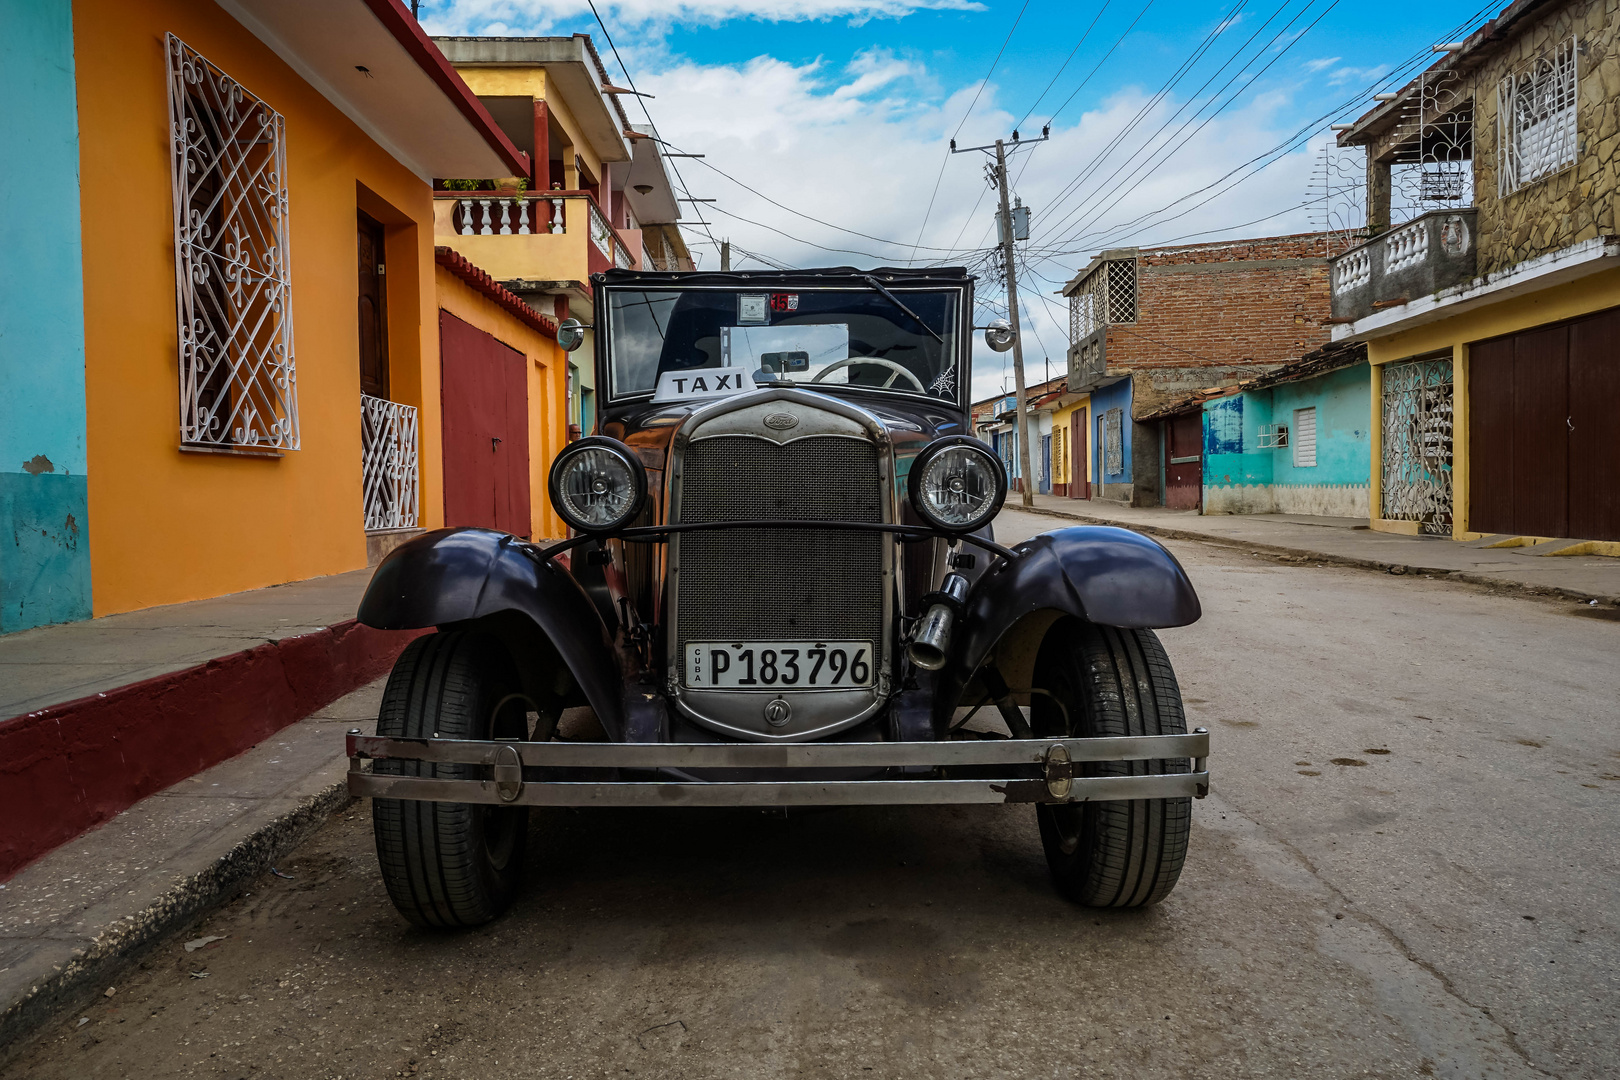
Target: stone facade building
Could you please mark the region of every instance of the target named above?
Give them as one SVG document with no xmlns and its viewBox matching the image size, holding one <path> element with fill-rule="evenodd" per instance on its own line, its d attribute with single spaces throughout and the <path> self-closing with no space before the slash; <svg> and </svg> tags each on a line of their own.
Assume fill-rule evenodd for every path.
<svg viewBox="0 0 1620 1080">
<path fill-rule="evenodd" d="M 1329 251 L 1327 234 L 1311 233 L 1158 248 L 1123 248 L 1102 252 L 1063 287 L 1070 307 L 1069 389 L 1075 393 L 1095 392 L 1094 459 L 1100 472 L 1091 478 L 1098 496 L 1146 506 L 1161 502 L 1163 465 L 1156 427 L 1141 432 L 1129 430 L 1142 417 L 1197 390 L 1231 385 L 1270 371 L 1325 344 L 1329 336 Z"/>
<path fill-rule="evenodd" d="M 1515 0 L 1466 40 L 1440 46 L 1441 59 L 1340 132 L 1339 145 L 1367 148 L 1368 240 L 1333 260 L 1333 338 L 1367 343 L 1371 366 L 1372 480 L 1370 515 L 1373 528 L 1475 539 L 1496 533 L 1620 542 L 1620 240 L 1616 240 L 1616 151 L 1620 144 L 1620 10 L 1612 0 Z M 1418 173 L 1419 215 L 1406 222 L 1392 221 L 1392 176 Z"/>
</svg>

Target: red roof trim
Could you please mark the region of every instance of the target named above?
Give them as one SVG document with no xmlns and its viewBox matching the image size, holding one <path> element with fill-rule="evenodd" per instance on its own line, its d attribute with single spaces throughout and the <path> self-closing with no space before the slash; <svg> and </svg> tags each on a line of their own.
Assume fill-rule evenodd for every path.
<svg viewBox="0 0 1620 1080">
<path fill-rule="evenodd" d="M 460 253 L 447 246 L 436 246 L 435 251 L 435 262 L 544 336 L 556 340 L 557 322 L 539 313 L 515 294 L 501 285 Z"/>
<path fill-rule="evenodd" d="M 365 4 L 423 70 L 444 92 L 512 170 L 511 175 L 530 176 L 529 155 L 517 149 L 437 47 L 432 42 L 400 0 L 364 0 Z"/>
</svg>

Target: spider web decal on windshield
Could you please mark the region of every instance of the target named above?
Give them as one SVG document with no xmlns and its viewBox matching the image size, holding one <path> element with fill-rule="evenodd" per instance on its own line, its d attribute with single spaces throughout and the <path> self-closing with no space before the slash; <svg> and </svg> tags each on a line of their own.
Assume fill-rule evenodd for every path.
<svg viewBox="0 0 1620 1080">
<path fill-rule="evenodd" d="M 928 387 L 929 393 L 934 393 L 947 398 L 954 397 L 956 393 L 956 369 L 952 366 L 942 371 Z"/>
</svg>

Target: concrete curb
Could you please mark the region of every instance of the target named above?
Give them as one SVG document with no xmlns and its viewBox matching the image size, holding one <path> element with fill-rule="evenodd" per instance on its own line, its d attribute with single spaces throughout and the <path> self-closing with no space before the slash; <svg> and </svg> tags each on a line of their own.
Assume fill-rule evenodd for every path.
<svg viewBox="0 0 1620 1080">
<path fill-rule="evenodd" d="M 1532 584 L 1466 571 L 1376 560 L 1326 553 L 1306 548 L 1244 540 L 1148 524 L 1126 523 L 1102 517 L 1069 513 L 1042 507 L 1009 505 L 1008 509 L 1082 523 L 1118 527 L 1156 537 L 1206 543 L 1242 551 L 1257 551 L 1273 555 L 1306 558 L 1320 563 L 1374 570 L 1394 575 L 1426 575 L 1525 595 L 1585 602 L 1595 599 L 1607 604 L 1620 605 L 1620 595 L 1609 595 Z"/>
<path fill-rule="evenodd" d="M 0 721 L 0 883 L 62 844 L 111 819 L 140 800 L 249 749 L 271 735 L 388 672 L 401 650 L 424 631 L 379 631 L 349 619 L 312 633 L 273 640 L 168 674 Z"/>
<path fill-rule="evenodd" d="M 270 820 L 241 839 L 209 867 L 177 882 L 149 906 L 95 938 L 93 945 L 51 977 L 34 984 L 23 997 L 0 1005 L 0 1067 L 47 1028 L 48 1023 L 63 1011 L 92 999 L 122 970 L 190 920 L 230 898 L 241 886 L 266 870 L 320 828 L 332 814 L 352 801 L 342 780 L 302 800 L 296 807 Z"/>
</svg>

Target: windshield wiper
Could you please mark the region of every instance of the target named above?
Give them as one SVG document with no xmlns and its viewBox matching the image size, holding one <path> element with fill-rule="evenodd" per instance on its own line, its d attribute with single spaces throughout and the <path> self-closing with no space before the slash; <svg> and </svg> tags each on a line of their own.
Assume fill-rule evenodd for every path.
<svg viewBox="0 0 1620 1080">
<path fill-rule="evenodd" d="M 878 281 L 873 275 L 862 275 L 861 279 L 925 329 L 943 345 L 944 341 L 943 337 L 925 322 L 893 293 Z"/>
</svg>

